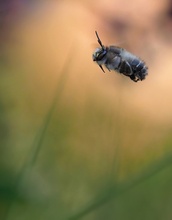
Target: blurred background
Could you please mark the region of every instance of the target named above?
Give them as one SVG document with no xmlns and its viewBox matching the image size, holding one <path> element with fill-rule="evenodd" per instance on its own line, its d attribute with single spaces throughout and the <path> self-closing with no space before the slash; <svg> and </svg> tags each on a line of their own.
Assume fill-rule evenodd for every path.
<svg viewBox="0 0 172 220">
<path fill-rule="evenodd" d="M 11 0 L 0 0 L 0 7 L 0 220 L 28 220 L 32 219 L 71 220 L 81 219 L 88 220 L 114 219 L 118 220 L 172 220 L 172 214 L 172 85 L 172 0 L 118 0 L 72 1 L 66 0 L 62 1 L 54 0 L 45 1 Z M 114 45 L 122 47 L 142 58 L 149 67 L 149 74 L 144 81 L 135 83 L 125 76 L 112 72 L 103 73 L 100 69 L 92 60 L 92 53 L 98 45 L 95 33 L 96 29 L 104 45 Z"/>
</svg>

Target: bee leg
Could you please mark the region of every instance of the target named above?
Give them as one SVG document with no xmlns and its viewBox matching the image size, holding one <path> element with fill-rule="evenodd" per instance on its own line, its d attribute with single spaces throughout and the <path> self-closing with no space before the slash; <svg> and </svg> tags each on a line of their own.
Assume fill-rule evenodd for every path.
<svg viewBox="0 0 172 220">
<path fill-rule="evenodd" d="M 109 72 L 112 71 L 106 66 L 108 65 L 105 65 Z"/>
<path fill-rule="evenodd" d="M 136 77 L 133 73 L 131 76 L 129 76 L 131 80 L 133 80 L 135 82 L 139 81 L 138 77 L 137 79 Z"/>
<path fill-rule="evenodd" d="M 105 73 L 104 69 L 103 69 L 102 65 L 99 65 L 99 66 L 104 73 Z"/>
</svg>

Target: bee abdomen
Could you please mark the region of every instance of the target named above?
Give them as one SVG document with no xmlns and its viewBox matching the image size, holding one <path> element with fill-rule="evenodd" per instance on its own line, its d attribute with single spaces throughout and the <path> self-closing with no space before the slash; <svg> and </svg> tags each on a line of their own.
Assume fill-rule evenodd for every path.
<svg viewBox="0 0 172 220">
<path fill-rule="evenodd" d="M 133 75 L 132 74 L 133 72 L 131 67 L 129 63 L 126 61 L 122 60 L 120 65 L 119 68 L 119 72 L 127 76 Z"/>
<path fill-rule="evenodd" d="M 141 80 L 141 81 L 145 79 L 147 74 L 148 74 L 147 70 L 148 70 L 147 66 L 145 65 L 144 61 L 143 61 L 139 59 L 135 58 L 131 63 L 132 70 L 133 72 L 131 76 L 130 77 L 133 81 L 137 82 L 137 81 Z"/>
</svg>

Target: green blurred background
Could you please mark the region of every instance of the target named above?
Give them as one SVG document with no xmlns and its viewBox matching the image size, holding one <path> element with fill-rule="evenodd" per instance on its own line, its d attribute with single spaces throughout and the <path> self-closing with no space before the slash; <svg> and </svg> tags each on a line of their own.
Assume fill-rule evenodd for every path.
<svg viewBox="0 0 172 220">
<path fill-rule="evenodd" d="M 172 220 L 172 214 L 172 85 L 172 0 L 136 0 L 68 1 L 54 1 L 2 0 L 0 4 L 0 173 L 0 220 L 7 220 L 48 220 L 74 220 L 78 219 L 91 220 L 155 220 Z M 144 81 L 135 83 L 125 76 L 112 72 L 104 74 L 92 60 L 92 53 L 98 45 L 94 30 L 97 30 L 103 43 L 107 45 L 115 45 L 123 47 L 142 58 L 147 64 L 149 68 L 149 74 Z"/>
</svg>

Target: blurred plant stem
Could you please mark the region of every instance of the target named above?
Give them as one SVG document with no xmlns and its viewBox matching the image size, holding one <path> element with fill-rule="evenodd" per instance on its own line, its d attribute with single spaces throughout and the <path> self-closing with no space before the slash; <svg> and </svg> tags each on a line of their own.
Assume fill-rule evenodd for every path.
<svg viewBox="0 0 172 220">
<path fill-rule="evenodd" d="M 58 81 L 56 88 L 55 96 L 53 100 L 49 110 L 46 115 L 43 123 L 34 140 L 29 154 L 27 154 L 25 162 L 20 171 L 17 178 L 15 183 L 14 184 L 14 188 L 18 190 L 21 184 L 24 177 L 28 176 L 37 159 L 43 143 L 49 125 L 54 111 L 57 106 L 59 99 L 61 95 L 66 82 L 69 71 L 69 66 L 71 69 L 72 57 L 73 57 L 71 53 L 73 51 L 71 48 L 68 56 L 62 68 L 59 80 Z M 9 205 L 4 220 L 9 220 L 11 216 L 12 211 L 16 201 L 12 200 Z"/>
<path fill-rule="evenodd" d="M 113 200 L 117 198 L 123 194 L 143 183 L 160 172 L 172 165 L 172 154 L 168 156 L 156 163 L 150 167 L 144 172 L 132 178 L 130 178 L 130 180 L 125 181 L 122 183 L 115 184 L 115 186 L 114 187 L 110 187 L 106 189 L 103 191 L 103 195 L 101 197 L 99 196 L 92 202 L 86 207 L 82 210 L 66 219 L 67 220 L 76 220 L 81 219 L 92 212 L 95 211 L 104 205 Z"/>
</svg>

